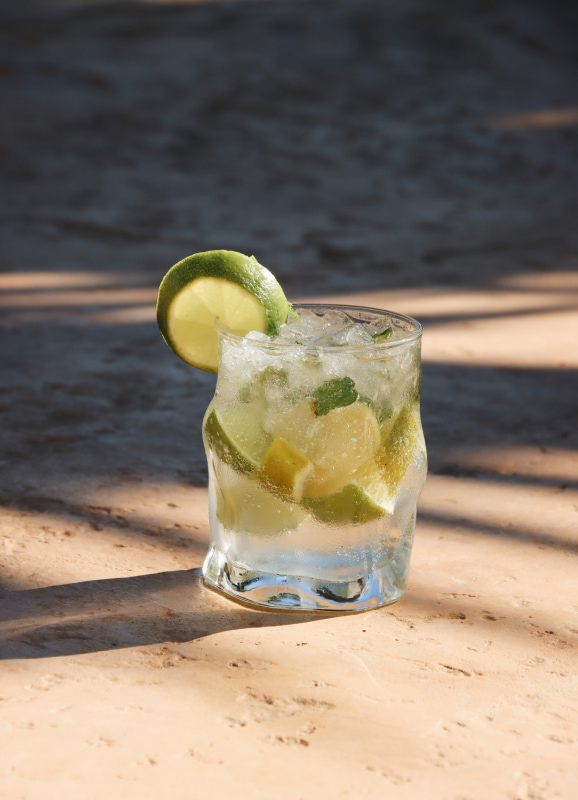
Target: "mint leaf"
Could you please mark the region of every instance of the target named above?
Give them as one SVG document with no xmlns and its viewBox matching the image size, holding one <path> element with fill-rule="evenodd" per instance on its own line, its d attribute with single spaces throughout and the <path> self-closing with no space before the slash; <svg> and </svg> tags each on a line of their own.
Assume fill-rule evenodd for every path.
<svg viewBox="0 0 578 800">
<path fill-rule="evenodd" d="M 314 391 L 313 396 L 313 409 L 316 416 L 323 416 L 329 413 L 332 409 L 347 406 L 355 402 L 359 396 L 353 380 L 347 377 L 327 381 Z"/>
<path fill-rule="evenodd" d="M 260 371 L 258 380 L 260 385 L 264 386 L 268 383 L 282 387 L 288 387 L 288 373 L 286 369 L 271 366 L 267 366 L 261 373 Z"/>
<path fill-rule="evenodd" d="M 374 334 L 372 338 L 375 343 L 380 343 L 384 341 L 390 337 L 393 331 L 392 325 L 382 332 Z"/>
<path fill-rule="evenodd" d="M 383 423 L 386 420 L 391 418 L 393 414 L 393 407 L 389 399 L 382 400 L 380 404 L 375 403 L 368 397 L 364 395 L 360 395 L 358 401 L 374 411 L 379 424 Z"/>
<path fill-rule="evenodd" d="M 267 387 L 273 385 L 285 390 L 288 386 L 288 374 L 285 369 L 268 366 L 263 370 L 253 374 L 250 381 L 239 389 L 239 400 L 243 403 L 248 403 L 257 401 L 261 396 Z"/>
<path fill-rule="evenodd" d="M 384 400 L 378 412 L 377 417 L 379 424 L 383 423 L 386 419 L 390 419 L 393 414 L 393 406 L 389 400 Z"/>
</svg>

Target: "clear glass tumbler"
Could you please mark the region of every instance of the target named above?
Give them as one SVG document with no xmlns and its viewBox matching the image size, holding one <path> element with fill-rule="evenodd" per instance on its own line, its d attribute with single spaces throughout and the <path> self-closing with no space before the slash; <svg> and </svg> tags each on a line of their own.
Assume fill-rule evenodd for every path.
<svg viewBox="0 0 578 800">
<path fill-rule="evenodd" d="M 211 545 L 203 567 L 204 582 L 230 596 L 266 609 L 337 612 L 366 610 L 397 601 L 405 592 L 416 518 L 416 504 L 426 478 L 427 462 L 419 409 L 421 381 L 421 325 L 411 318 L 393 312 L 361 307 L 307 304 L 294 307 L 298 313 L 306 309 L 319 317 L 345 311 L 351 320 L 384 329 L 386 333 L 365 344 L 331 346 L 278 343 L 253 334 L 243 338 L 220 328 L 218 384 L 202 425 L 209 470 L 209 506 Z"/>
</svg>

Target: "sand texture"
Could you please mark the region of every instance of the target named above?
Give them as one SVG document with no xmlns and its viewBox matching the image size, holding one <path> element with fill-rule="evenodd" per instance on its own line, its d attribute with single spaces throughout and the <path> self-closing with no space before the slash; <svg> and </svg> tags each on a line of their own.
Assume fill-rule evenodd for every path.
<svg viewBox="0 0 578 800">
<path fill-rule="evenodd" d="M 578 18 L 572 1 L 504 0 L 263 0 L 259 2 L 47 2 L 4 2 L 0 8 L 0 149 L 2 176 L 0 306 L 0 797 L 7 800 L 146 800 L 248 796 L 256 800 L 574 800 L 578 795 L 578 158 Z M 291 298 L 362 304 L 407 312 L 424 322 L 423 420 L 431 470 L 421 498 L 408 592 L 402 602 L 363 615 L 324 617 L 259 614 L 204 590 L 199 575 L 208 541 L 206 465 L 200 434 L 201 418 L 214 390 L 214 377 L 187 367 L 168 351 L 155 326 L 154 305 L 158 283 L 170 265 L 191 252 L 223 247 L 253 253 L 276 273 Z"/>
</svg>

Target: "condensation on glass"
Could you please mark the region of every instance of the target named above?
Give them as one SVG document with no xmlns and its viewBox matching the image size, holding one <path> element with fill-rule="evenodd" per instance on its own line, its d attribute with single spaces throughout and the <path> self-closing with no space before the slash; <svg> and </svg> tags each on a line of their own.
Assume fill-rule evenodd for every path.
<svg viewBox="0 0 578 800">
<path fill-rule="evenodd" d="M 234 598 L 269 609 L 334 612 L 367 610 L 399 600 L 406 588 L 416 517 L 416 505 L 426 477 L 427 461 L 420 416 L 421 364 L 421 324 L 395 312 L 348 306 L 296 305 L 297 313 L 307 310 L 321 317 L 332 310 L 343 311 L 355 322 L 372 324 L 378 329 L 391 321 L 394 335 L 357 346 L 305 346 L 237 336 L 221 329 L 218 380 L 215 394 L 204 417 L 203 432 L 209 470 L 210 549 L 203 567 L 204 582 Z M 341 387 L 350 387 L 356 398 L 333 399 L 331 391 L 339 393 Z M 330 402 L 348 404 L 326 410 L 318 401 L 329 393 Z"/>
</svg>

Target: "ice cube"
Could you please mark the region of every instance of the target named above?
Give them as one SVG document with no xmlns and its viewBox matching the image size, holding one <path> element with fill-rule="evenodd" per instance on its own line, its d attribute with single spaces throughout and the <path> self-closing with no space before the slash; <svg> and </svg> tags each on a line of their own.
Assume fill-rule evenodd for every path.
<svg viewBox="0 0 578 800">
<path fill-rule="evenodd" d="M 371 334 L 367 332 L 364 325 L 358 323 L 354 323 L 342 328 L 338 330 L 329 330 L 321 336 L 316 339 L 316 345 L 329 346 L 354 346 L 367 344 L 372 342 Z"/>
<path fill-rule="evenodd" d="M 339 329 L 351 324 L 353 320 L 346 312 L 336 309 L 331 309 L 322 316 L 326 327 L 330 327 L 333 329 Z"/>
<path fill-rule="evenodd" d="M 246 334 L 245 338 L 252 341 L 263 342 L 269 341 L 271 338 L 264 333 L 257 331 L 251 331 Z"/>
<path fill-rule="evenodd" d="M 371 332 L 372 335 L 379 334 L 385 332 L 389 328 L 393 328 L 391 318 L 387 316 L 375 321 L 375 322 L 366 325 L 367 330 Z"/>
<path fill-rule="evenodd" d="M 315 346 L 322 346 L 326 347 L 339 345 L 344 343 L 337 338 L 341 332 L 341 330 L 335 331 L 331 330 L 320 335 L 315 338 Z"/>
<path fill-rule="evenodd" d="M 372 343 L 373 339 L 371 333 L 367 330 L 365 325 L 359 323 L 355 323 L 342 330 L 341 333 L 345 333 L 346 344 L 354 346 Z"/>
<path fill-rule="evenodd" d="M 323 331 L 329 324 L 326 320 L 327 315 L 319 316 L 316 313 L 309 309 L 304 309 L 299 312 L 299 322 L 296 321 L 288 324 L 300 324 L 305 326 L 312 331 Z M 295 318 L 290 318 L 290 320 Z"/>
<path fill-rule="evenodd" d="M 311 330 L 306 324 L 296 322 L 291 324 L 288 323 L 281 326 L 277 335 L 274 339 L 274 343 L 289 344 L 293 344 L 299 341 L 302 342 L 311 338 L 313 332 Z"/>
</svg>

